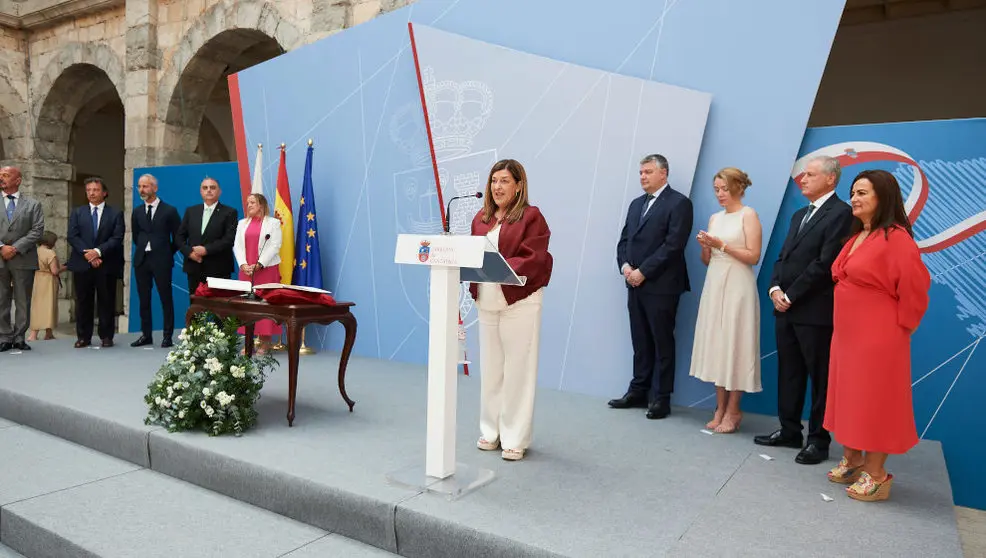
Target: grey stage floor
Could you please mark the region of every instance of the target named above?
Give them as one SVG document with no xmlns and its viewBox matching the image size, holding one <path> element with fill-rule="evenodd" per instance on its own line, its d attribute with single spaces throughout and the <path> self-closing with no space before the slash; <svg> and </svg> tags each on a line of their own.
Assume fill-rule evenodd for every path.
<svg viewBox="0 0 986 558">
<path fill-rule="evenodd" d="M 425 368 L 356 357 L 349 363 L 348 393 L 358 404 L 349 414 L 335 387 L 336 354 L 302 357 L 295 428 L 286 426 L 286 364 L 269 377 L 260 404 L 260 424 L 242 438 L 212 438 L 196 433 L 173 434 L 143 425 L 145 388 L 167 352 L 128 348 L 129 336 L 119 336 L 120 346 L 106 350 L 74 350 L 68 340 L 35 343 L 32 353 L 0 355 L 0 416 L 307 523 L 406 556 L 942 556 L 962 556 L 947 473 L 939 443 L 926 442 L 888 464 L 896 479 L 891 500 L 873 505 L 848 500 L 840 487 L 825 480 L 829 465 L 803 466 L 793 463 L 794 450 L 760 448 L 751 443 L 752 434 L 773 430 L 774 418 L 748 415 L 739 434 L 713 436 L 702 432 L 708 411 L 677 408 L 666 421 L 647 421 L 642 410 L 612 411 L 601 399 L 547 390 L 538 391 L 534 444 L 525 461 L 510 463 L 476 449 L 479 377 L 459 379 L 458 461 L 495 470 L 495 482 L 455 502 L 387 484 L 385 474 L 424 461 Z"/>
</svg>

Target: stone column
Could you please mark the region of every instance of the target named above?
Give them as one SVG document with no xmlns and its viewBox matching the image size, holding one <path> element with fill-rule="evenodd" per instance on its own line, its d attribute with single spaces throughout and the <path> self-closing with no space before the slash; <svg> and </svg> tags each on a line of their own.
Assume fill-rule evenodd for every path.
<svg viewBox="0 0 986 558">
<path fill-rule="evenodd" d="M 158 46 L 157 34 L 158 24 L 158 0 L 127 0 L 126 5 L 126 96 L 124 100 L 126 124 L 125 137 L 125 174 L 124 181 L 125 215 L 128 230 L 124 244 L 125 263 L 124 274 L 124 314 L 119 323 L 120 331 L 127 331 L 130 317 L 129 301 L 132 239 L 129 229 L 130 215 L 133 210 L 134 168 L 160 165 L 161 158 L 156 147 L 164 125 L 157 118 L 157 88 L 162 56 Z"/>
</svg>

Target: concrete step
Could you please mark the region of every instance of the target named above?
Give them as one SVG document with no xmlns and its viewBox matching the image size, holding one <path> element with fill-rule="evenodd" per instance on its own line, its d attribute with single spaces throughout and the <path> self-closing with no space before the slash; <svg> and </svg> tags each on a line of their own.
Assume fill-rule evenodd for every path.
<svg viewBox="0 0 986 558">
<path fill-rule="evenodd" d="M 0 426 L 0 545 L 0 558 L 11 556 L 38 557 L 174 557 L 205 557 L 228 556 L 265 558 L 354 557 L 382 557 L 395 555 L 302 523 L 32 429 L 5 421 Z"/>
<path fill-rule="evenodd" d="M 16 552 L 12 549 L 0 543 L 0 558 L 26 558 L 20 554 Z"/>
</svg>

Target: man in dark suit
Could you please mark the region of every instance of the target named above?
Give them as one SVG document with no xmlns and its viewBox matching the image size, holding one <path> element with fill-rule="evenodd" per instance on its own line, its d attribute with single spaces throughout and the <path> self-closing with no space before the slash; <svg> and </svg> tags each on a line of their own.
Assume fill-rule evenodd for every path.
<svg viewBox="0 0 986 558">
<path fill-rule="evenodd" d="M 800 182 L 801 192 L 811 203 L 794 214 L 787 236 L 773 270 L 769 295 L 775 308 L 778 367 L 778 413 L 782 428 L 768 435 L 755 436 L 754 442 L 759 445 L 789 447 L 801 449 L 795 461 L 802 464 L 818 464 L 828 459 L 831 436 L 823 427 L 833 323 L 833 307 L 834 287 L 831 268 L 849 232 L 852 216 L 851 207 L 835 195 L 841 172 L 838 160 L 831 157 L 820 157 L 809 161 Z M 812 392 L 807 443 L 802 449 L 803 440 L 801 419 L 809 377 L 811 380 Z"/>
<path fill-rule="evenodd" d="M 158 183 L 154 175 L 146 174 L 138 179 L 139 194 L 144 203 L 143 207 L 135 208 L 131 215 L 131 230 L 134 248 L 133 263 L 140 304 L 141 327 L 142 335 L 130 345 L 136 347 L 153 344 L 151 299 L 152 295 L 152 285 L 156 284 L 163 311 L 163 333 L 162 348 L 173 347 L 174 309 L 171 281 L 175 253 L 178 249 L 177 236 L 181 221 L 177 210 L 157 197 Z"/>
<path fill-rule="evenodd" d="M 617 249 L 617 261 L 627 285 L 631 336 L 634 354 L 633 363 L 633 378 L 625 395 L 608 403 L 613 408 L 647 407 L 647 419 L 661 419 L 670 415 L 670 400 L 674 385 L 675 363 L 675 343 L 674 332 L 677 308 L 681 293 L 691 290 L 683 252 L 693 226 L 693 207 L 688 197 L 672 189 L 667 181 L 669 166 L 666 157 L 656 154 L 647 156 L 641 161 L 639 175 L 644 194 L 631 202 Z"/>
<path fill-rule="evenodd" d="M 104 203 L 109 191 L 101 178 L 93 177 L 85 181 L 86 193 L 89 203 L 74 210 L 70 215 L 67 240 L 72 250 L 66 266 L 73 274 L 76 296 L 75 312 L 77 337 L 76 348 L 84 348 L 91 345 L 93 331 L 94 315 L 98 315 L 98 333 L 104 348 L 112 347 L 114 343 L 117 281 L 122 278 L 124 264 L 123 243 L 125 229 L 123 212 Z"/>
<path fill-rule="evenodd" d="M 200 185 L 200 191 L 204 204 L 188 207 L 180 225 L 177 237 L 178 248 L 184 256 L 183 271 L 187 274 L 189 294 L 194 294 L 199 284 L 204 283 L 208 277 L 229 278 L 235 270 L 233 250 L 238 218 L 237 210 L 218 202 L 221 192 L 220 186 L 214 178 L 205 178 Z"/>
<path fill-rule="evenodd" d="M 0 171 L 0 266 L 0 353 L 14 349 L 23 351 L 32 349 L 25 341 L 25 333 L 29 326 L 32 293 L 35 272 L 38 268 L 37 243 L 44 231 L 45 222 L 42 208 L 39 202 L 25 196 L 19 191 L 22 180 L 20 170 L 15 167 L 2 167 Z M 11 300 L 17 305 L 15 315 L 11 316 Z"/>
</svg>

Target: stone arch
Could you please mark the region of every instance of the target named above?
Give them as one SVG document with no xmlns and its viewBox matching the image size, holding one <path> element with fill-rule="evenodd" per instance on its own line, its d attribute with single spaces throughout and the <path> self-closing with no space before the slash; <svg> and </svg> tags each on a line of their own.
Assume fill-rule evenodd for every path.
<svg viewBox="0 0 986 558">
<path fill-rule="evenodd" d="M 158 118 L 165 123 L 165 148 L 172 162 L 210 160 L 211 154 L 225 151 L 216 145 L 206 146 L 199 144 L 205 141 L 215 142 L 215 128 L 224 127 L 219 123 L 213 122 L 203 127 L 210 101 L 221 101 L 227 87 L 225 77 L 301 45 L 304 38 L 297 26 L 280 13 L 274 2 L 259 0 L 244 0 L 230 4 L 220 3 L 211 7 L 198 17 L 185 34 L 167 63 L 158 87 Z"/>
<path fill-rule="evenodd" d="M 41 74 L 34 88 L 40 101 L 35 107 L 34 122 L 35 149 L 39 158 L 52 161 L 67 162 L 71 158 L 70 145 L 72 127 L 81 112 L 98 110 L 97 103 L 117 99 L 121 102 L 125 98 L 125 76 L 123 63 L 107 44 L 73 43 L 62 48 L 52 59 Z"/>
</svg>

